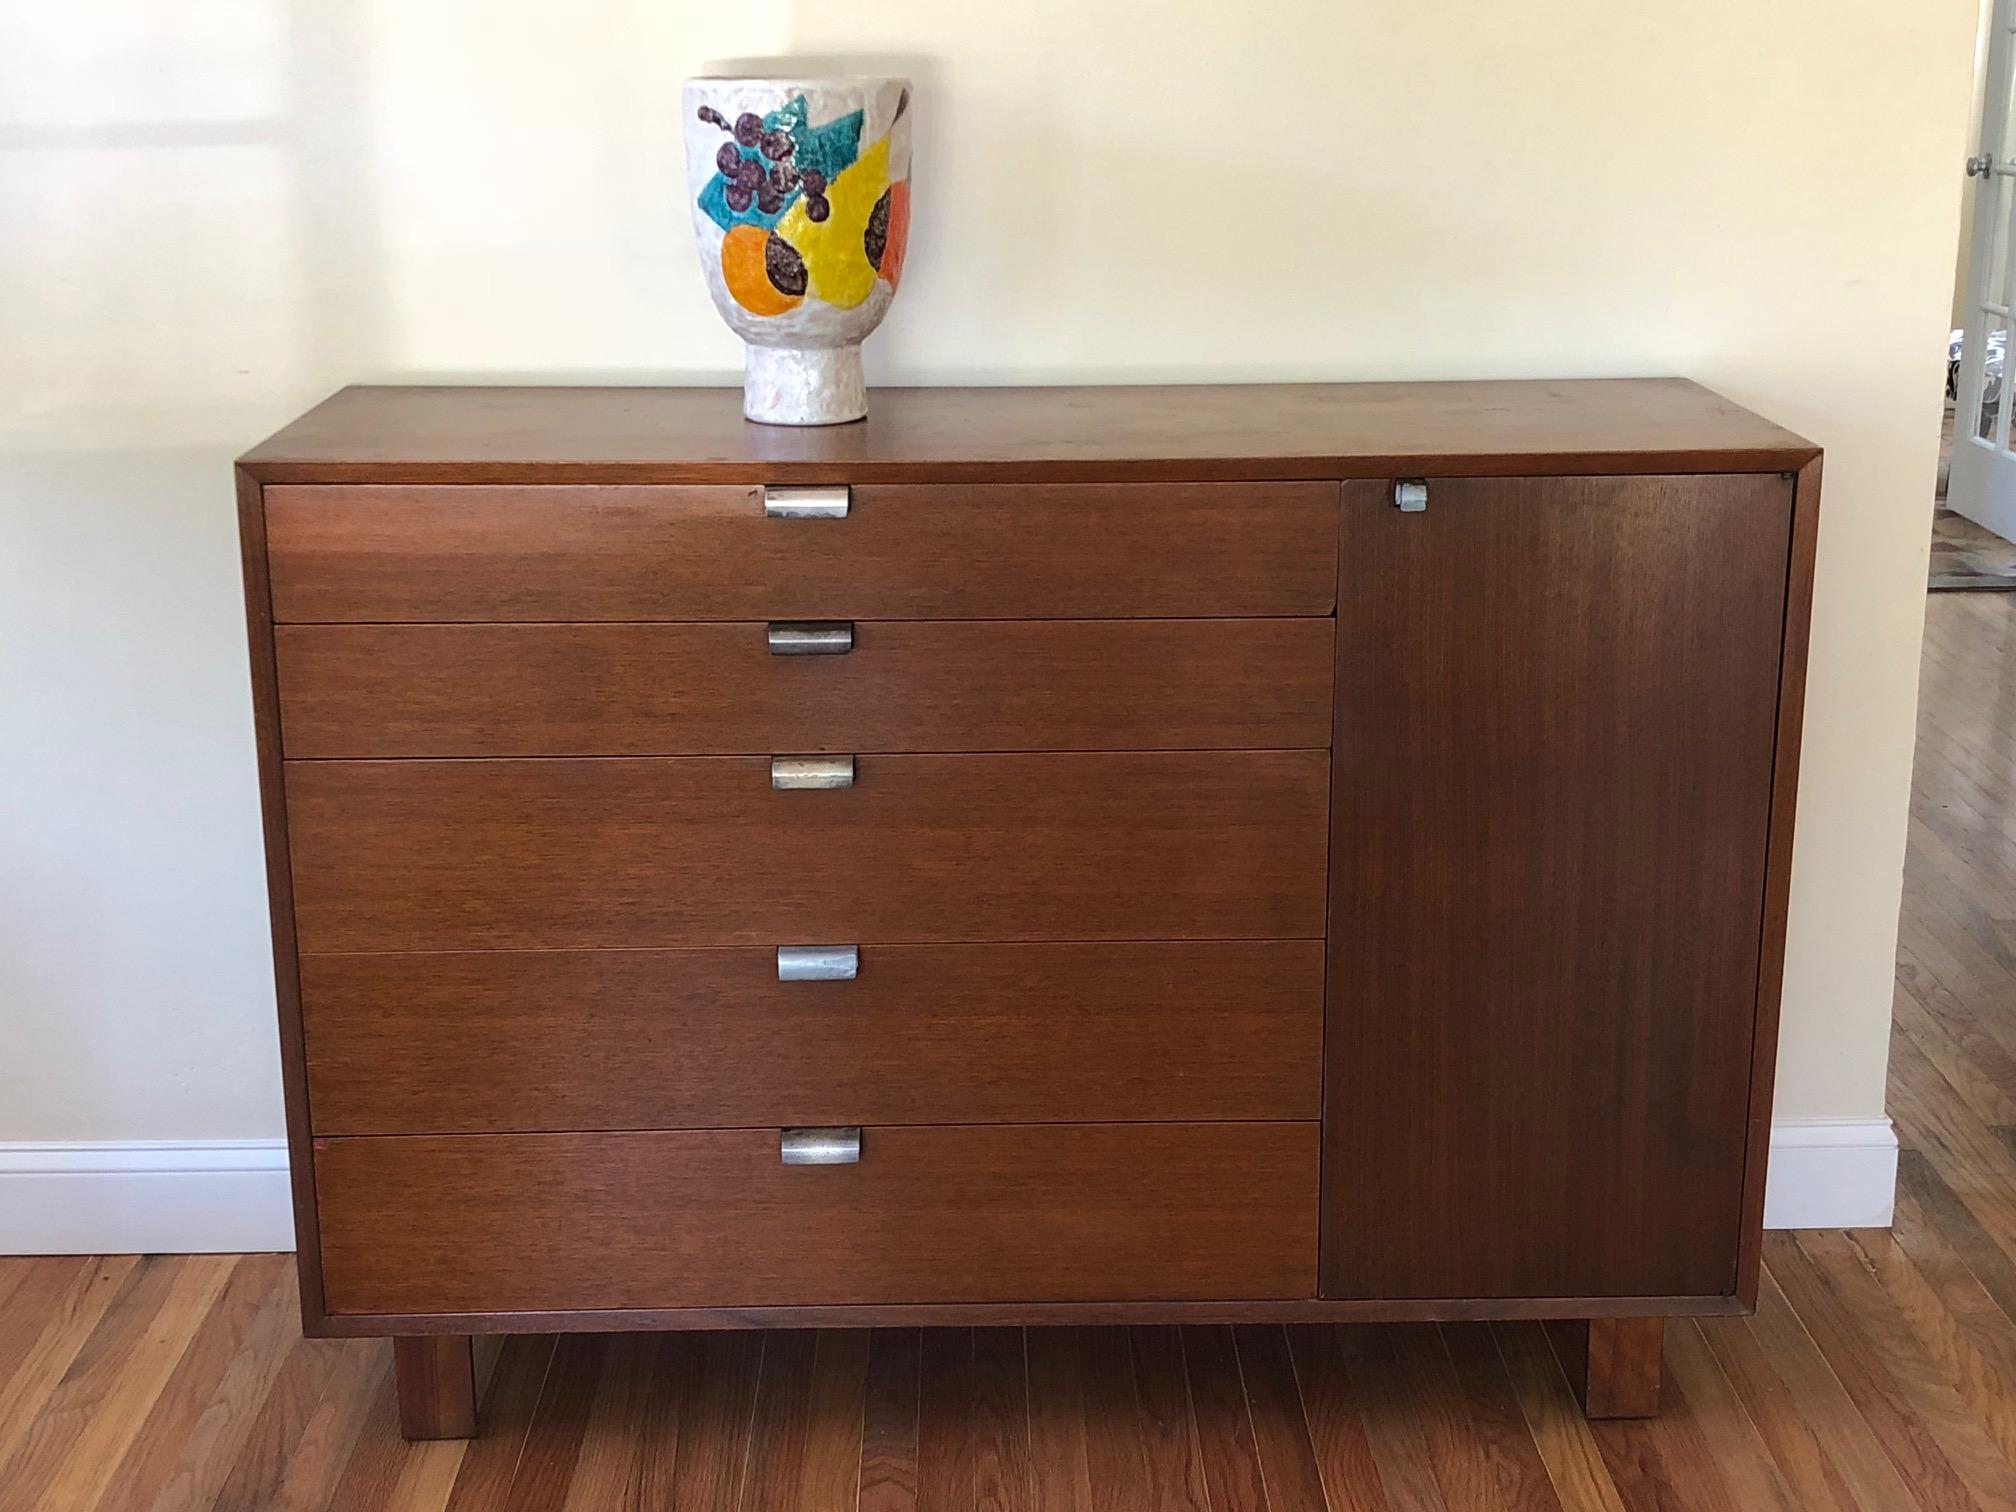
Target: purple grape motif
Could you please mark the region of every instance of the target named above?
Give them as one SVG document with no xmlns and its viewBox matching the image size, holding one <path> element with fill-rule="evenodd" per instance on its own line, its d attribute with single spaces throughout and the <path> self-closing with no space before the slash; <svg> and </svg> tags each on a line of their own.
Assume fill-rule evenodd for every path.
<svg viewBox="0 0 2016 1512">
<path fill-rule="evenodd" d="M 815 127 L 809 123 L 807 104 L 802 96 L 765 116 L 746 111 L 731 121 L 711 105 L 698 107 L 699 118 L 730 134 L 732 141 L 722 143 L 713 158 L 717 174 L 699 194 L 700 209 L 725 230 L 753 222 L 767 231 L 802 196 L 807 217 L 815 223 L 829 220 L 833 208 L 826 191 L 831 177 L 853 162 L 858 152 L 863 115 L 858 111 Z"/>
</svg>

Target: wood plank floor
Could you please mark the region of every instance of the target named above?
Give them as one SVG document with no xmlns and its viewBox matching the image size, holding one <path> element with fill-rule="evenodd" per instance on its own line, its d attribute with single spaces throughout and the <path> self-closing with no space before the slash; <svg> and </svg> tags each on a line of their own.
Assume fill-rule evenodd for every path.
<svg viewBox="0 0 2016 1512">
<path fill-rule="evenodd" d="M 2016 595 L 1947 595 L 1932 599 L 1897 1001 L 1892 1104 L 1906 1150 L 1896 1230 L 1769 1235 L 1763 1301 L 1755 1318 L 1682 1322 L 1669 1330 L 1665 1415 L 1650 1423 L 1585 1424 L 1540 1325 L 969 1330 L 517 1338 L 483 1348 L 484 1424 L 479 1440 L 410 1446 L 397 1439 L 387 1345 L 299 1339 L 290 1261 L 276 1256 L 0 1259 L 0 1512 L 353 1509 L 690 1509 L 694 1512 L 1147 1512 L 1151 1509 L 1423 1512 L 1684 1509 L 1712 1512 L 1986 1512 L 2016 1508 Z"/>
</svg>

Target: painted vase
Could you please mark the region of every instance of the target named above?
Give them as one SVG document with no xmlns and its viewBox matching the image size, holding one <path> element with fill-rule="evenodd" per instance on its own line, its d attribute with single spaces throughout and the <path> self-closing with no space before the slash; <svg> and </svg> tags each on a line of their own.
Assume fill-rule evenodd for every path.
<svg viewBox="0 0 2016 1512">
<path fill-rule="evenodd" d="M 860 343 L 880 323 L 901 278 L 910 220 L 911 88 L 900 78 L 697 78 L 684 85 L 688 181 L 702 266 L 716 308 L 745 344 L 744 414 L 769 424 L 820 425 L 861 419 L 868 410 Z"/>
</svg>

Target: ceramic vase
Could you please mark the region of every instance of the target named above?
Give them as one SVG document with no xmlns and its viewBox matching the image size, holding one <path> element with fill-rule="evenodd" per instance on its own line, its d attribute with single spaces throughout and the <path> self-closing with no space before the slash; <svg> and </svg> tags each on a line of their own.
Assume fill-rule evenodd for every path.
<svg viewBox="0 0 2016 1512">
<path fill-rule="evenodd" d="M 745 344 L 744 414 L 753 421 L 786 425 L 822 425 L 861 419 L 868 410 L 860 342 L 879 325 L 900 281 L 910 221 L 911 88 L 900 78 L 696 78 L 684 87 L 688 182 L 701 261 L 711 297 L 723 318 Z"/>
</svg>

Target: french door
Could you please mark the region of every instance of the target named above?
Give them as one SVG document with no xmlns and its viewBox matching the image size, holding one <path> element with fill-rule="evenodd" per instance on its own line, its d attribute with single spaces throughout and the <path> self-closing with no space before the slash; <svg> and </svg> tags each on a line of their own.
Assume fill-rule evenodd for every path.
<svg viewBox="0 0 2016 1512">
<path fill-rule="evenodd" d="M 2012 131 L 2012 69 L 2016 69 L 2016 0 L 1996 0 L 1990 34 L 1985 97 L 1977 154 L 1966 163 L 1976 201 L 1967 283 L 1966 321 L 1947 502 L 1950 508 L 2008 539 L 2016 540 L 2016 449 L 2013 445 L 2011 380 L 2016 371 L 2016 239 L 2016 131 Z"/>
</svg>

